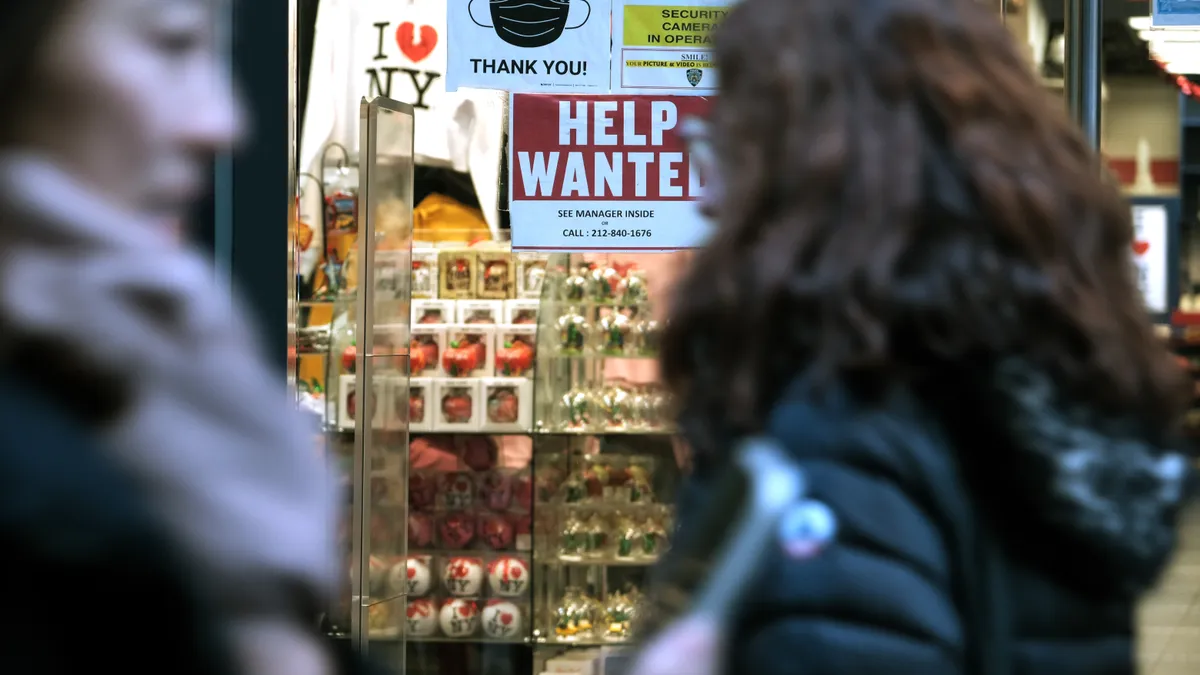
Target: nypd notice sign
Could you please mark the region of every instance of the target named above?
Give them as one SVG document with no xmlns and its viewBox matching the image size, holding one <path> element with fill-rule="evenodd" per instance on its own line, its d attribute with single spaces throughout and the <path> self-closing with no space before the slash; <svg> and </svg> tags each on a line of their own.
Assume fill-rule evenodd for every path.
<svg viewBox="0 0 1200 675">
<path fill-rule="evenodd" d="M 1200 0 L 1152 0 L 1152 25 L 1157 26 L 1200 26 Z"/>
</svg>

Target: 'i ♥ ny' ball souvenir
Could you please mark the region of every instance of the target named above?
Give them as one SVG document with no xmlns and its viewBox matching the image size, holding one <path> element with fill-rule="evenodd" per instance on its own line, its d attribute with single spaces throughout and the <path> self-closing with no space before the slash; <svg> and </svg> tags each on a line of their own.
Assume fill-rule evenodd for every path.
<svg viewBox="0 0 1200 675">
<path fill-rule="evenodd" d="M 487 604 L 482 613 L 482 623 L 485 634 L 490 637 L 500 639 L 513 637 L 520 634 L 522 626 L 522 618 L 520 610 L 512 601 L 501 599 L 492 599 Z"/>
<path fill-rule="evenodd" d="M 392 569 L 389 576 L 390 585 L 393 591 L 399 593 L 406 593 L 411 596 L 421 596 L 426 594 L 430 591 L 432 584 L 432 573 L 425 557 L 412 556 L 396 564 Z"/>
<path fill-rule="evenodd" d="M 439 621 L 442 631 L 447 637 L 458 638 L 472 636 L 476 631 L 479 624 L 479 610 L 476 601 L 460 598 L 451 598 L 446 600 L 440 610 Z"/>
<path fill-rule="evenodd" d="M 493 594 L 503 597 L 515 597 L 524 593 L 529 585 L 529 569 L 524 560 L 513 556 L 503 556 L 491 562 L 488 568 L 488 581 Z"/>
<path fill-rule="evenodd" d="M 438 626 L 438 612 L 433 600 L 429 598 L 418 598 L 408 602 L 406 609 L 407 632 L 410 636 L 421 637 L 429 637 L 435 634 Z"/>
<path fill-rule="evenodd" d="M 483 562 L 480 558 L 461 557 L 450 558 L 445 565 L 443 572 L 443 581 L 446 588 L 453 596 L 478 596 L 482 589 L 484 574 Z"/>
</svg>

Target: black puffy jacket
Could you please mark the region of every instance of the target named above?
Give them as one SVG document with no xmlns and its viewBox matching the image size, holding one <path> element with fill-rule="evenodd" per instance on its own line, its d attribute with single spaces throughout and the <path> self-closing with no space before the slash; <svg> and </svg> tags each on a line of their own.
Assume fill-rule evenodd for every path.
<svg viewBox="0 0 1200 675">
<path fill-rule="evenodd" d="M 1175 521 L 1192 474 L 1187 457 L 1151 441 L 1131 423 L 1101 417 L 1059 399 L 1049 379 L 1014 366 L 997 377 L 993 393 L 983 411 L 961 409 L 962 416 L 930 416 L 912 395 L 900 394 L 868 409 L 843 396 L 812 399 L 795 391 L 777 406 L 768 431 L 806 468 L 811 498 L 827 505 L 837 520 L 836 536 L 813 557 L 786 554 L 787 533 L 764 555 L 752 592 L 741 605 L 726 672 L 759 675 L 1128 675 L 1134 673 L 1135 601 L 1156 581 L 1175 545 Z M 698 512 L 708 478 L 720 468 L 701 462 L 681 504 L 679 538 L 694 536 L 689 516 Z"/>
</svg>

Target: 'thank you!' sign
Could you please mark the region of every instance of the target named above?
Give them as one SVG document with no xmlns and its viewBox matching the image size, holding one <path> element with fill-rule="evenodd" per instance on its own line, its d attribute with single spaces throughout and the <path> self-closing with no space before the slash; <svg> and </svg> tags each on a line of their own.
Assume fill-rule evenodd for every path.
<svg viewBox="0 0 1200 675">
<path fill-rule="evenodd" d="M 610 28 L 611 0 L 449 0 L 447 4 L 448 38 L 447 89 L 453 91 L 461 87 L 499 89 L 514 92 L 606 92 L 609 84 Z"/>
</svg>

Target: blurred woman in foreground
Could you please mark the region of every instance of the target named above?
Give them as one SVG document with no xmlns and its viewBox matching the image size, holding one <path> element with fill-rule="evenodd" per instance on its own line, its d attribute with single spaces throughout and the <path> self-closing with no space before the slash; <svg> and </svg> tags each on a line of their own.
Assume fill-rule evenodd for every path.
<svg viewBox="0 0 1200 675">
<path fill-rule="evenodd" d="M 782 444 L 806 471 L 811 499 L 782 520 L 776 546 L 764 553 L 755 594 L 746 597 L 726 639 L 725 672 L 761 675 L 940 674 L 1109 675 L 1134 672 L 1134 607 L 1169 561 L 1190 468 L 1176 437 L 1188 397 L 1182 375 L 1154 334 L 1132 273 L 1130 209 L 1093 150 L 1039 83 L 995 14 L 976 0 L 745 0 L 735 5 L 717 33 L 715 57 L 721 83 L 708 131 L 713 150 L 715 235 L 677 288 L 664 348 L 663 371 L 681 404 L 680 422 L 697 453 L 695 478 L 681 508 L 678 551 L 703 532 L 696 516 L 739 438 L 764 432 Z M 653 645 L 640 673 L 699 673 L 704 626 L 673 634 L 685 648 L 670 654 L 670 639 Z M 697 560 L 666 563 L 659 599 L 670 607 L 671 585 L 691 586 Z"/>
<path fill-rule="evenodd" d="M 0 111 L 0 488 L 0 546 L 5 562 L 0 591 L 10 618 L 0 639 L 0 671 L 16 673 L 73 673 L 106 669 L 127 673 L 323 675 L 334 666 L 314 628 L 327 589 L 334 584 L 331 537 L 334 503 L 320 460 L 285 391 L 283 374 L 266 368 L 227 290 L 214 281 L 211 262 L 179 245 L 180 233 L 190 202 L 203 191 L 208 158 L 232 145 L 239 133 L 238 111 L 216 47 L 217 0 L 42 0 L 4 2 L 0 34 L 0 89 L 8 94 Z"/>
</svg>

